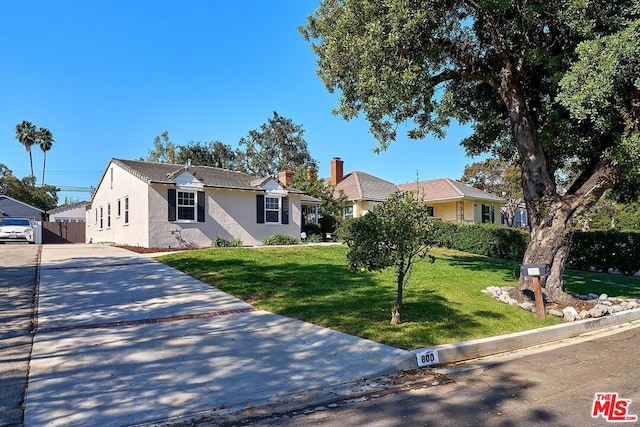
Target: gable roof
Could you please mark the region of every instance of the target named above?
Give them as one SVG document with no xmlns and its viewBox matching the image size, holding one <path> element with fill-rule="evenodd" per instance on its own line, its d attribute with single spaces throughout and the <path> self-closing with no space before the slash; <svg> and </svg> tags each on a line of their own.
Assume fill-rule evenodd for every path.
<svg viewBox="0 0 640 427">
<path fill-rule="evenodd" d="M 57 207 L 48 211 L 47 213 L 50 214 L 55 214 L 61 212 L 78 208 L 80 208 L 89 204 L 90 203 L 86 201 L 83 201 L 79 202 L 73 203 L 66 205 Z"/>
<path fill-rule="evenodd" d="M 402 184 L 398 186 L 401 190 L 411 190 L 417 187 L 419 188 L 421 196 L 423 196 L 425 201 L 436 201 L 466 198 L 482 201 L 499 202 L 504 202 L 503 198 L 454 180 L 447 178 L 440 178 L 429 180 Z"/>
<path fill-rule="evenodd" d="M 175 179 L 183 172 L 187 172 L 196 178 L 206 187 L 243 190 L 263 191 L 263 187 L 265 183 L 274 178 L 260 178 L 240 172 L 224 169 L 206 166 L 189 166 L 141 161 L 118 159 L 114 158 L 111 161 L 138 178 L 149 184 L 153 183 L 170 184 L 175 183 Z M 284 187 L 288 192 L 296 194 L 302 194 L 304 193 L 292 187 Z"/>
<path fill-rule="evenodd" d="M 353 201 L 358 200 L 377 201 L 381 202 L 385 200 L 392 194 L 398 190 L 397 186 L 390 182 L 360 171 L 356 171 L 347 174 L 341 182 L 337 184 L 333 193 L 337 198 L 342 190 L 349 200 Z"/>
<path fill-rule="evenodd" d="M 4 200 L 6 202 L 18 204 L 19 206 L 37 211 L 41 213 L 45 212 L 43 210 L 36 207 L 28 204 L 19 200 L 13 198 L 5 195 L 0 195 L 0 200 Z"/>
</svg>

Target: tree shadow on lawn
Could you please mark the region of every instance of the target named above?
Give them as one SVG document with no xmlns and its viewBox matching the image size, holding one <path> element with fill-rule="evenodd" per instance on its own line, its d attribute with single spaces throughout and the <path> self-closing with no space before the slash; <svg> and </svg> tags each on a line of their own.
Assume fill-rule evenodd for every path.
<svg viewBox="0 0 640 427">
<path fill-rule="evenodd" d="M 474 271 L 495 273 L 500 275 L 502 280 L 506 282 L 512 282 L 517 281 L 520 271 L 520 265 L 514 261 L 470 255 L 461 255 L 453 257 L 447 256 L 446 258 L 452 267 L 458 267 Z"/>
<path fill-rule="evenodd" d="M 406 288 L 403 305 L 402 324 L 390 325 L 392 309 L 396 299 L 396 289 L 394 281 L 389 282 L 379 273 L 355 272 L 345 266 L 310 260 L 302 264 L 280 260 L 276 263 L 268 264 L 245 259 L 182 258 L 166 263 L 260 308 L 282 315 L 295 318 L 389 345 L 408 349 L 434 345 L 449 337 L 465 336 L 482 326 L 473 318 L 454 307 L 459 304 L 448 300 L 432 290 Z"/>
</svg>

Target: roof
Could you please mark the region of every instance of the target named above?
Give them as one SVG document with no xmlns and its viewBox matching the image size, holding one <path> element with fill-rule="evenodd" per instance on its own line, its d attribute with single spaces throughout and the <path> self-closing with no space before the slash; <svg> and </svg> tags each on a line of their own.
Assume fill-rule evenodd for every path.
<svg viewBox="0 0 640 427">
<path fill-rule="evenodd" d="M 438 201 L 445 200 L 466 198 L 484 201 L 498 202 L 503 203 L 504 199 L 500 197 L 457 181 L 447 178 L 440 178 L 429 180 L 402 184 L 397 187 L 403 190 L 410 190 L 418 187 L 425 201 Z"/>
<path fill-rule="evenodd" d="M 171 184 L 175 183 L 175 179 L 185 170 L 201 182 L 205 187 L 232 189 L 262 191 L 265 183 L 269 181 L 269 178 L 259 178 L 251 175 L 236 171 L 206 166 L 190 166 L 130 160 L 116 159 L 115 158 L 111 161 L 116 164 L 133 175 L 149 184 L 154 183 Z M 285 187 L 286 190 L 291 193 L 303 194 L 304 193 L 292 187 Z"/>
<path fill-rule="evenodd" d="M 49 214 L 53 214 L 64 211 L 82 207 L 87 205 L 90 202 L 84 201 L 80 202 L 73 203 L 66 205 L 57 207 L 48 211 Z"/>
<path fill-rule="evenodd" d="M 336 185 L 334 193 L 337 197 L 342 190 L 349 200 L 383 201 L 399 189 L 396 185 L 388 181 L 384 180 L 363 172 L 355 171 L 346 175 L 342 181 Z"/>
<path fill-rule="evenodd" d="M 31 216 L 37 213 L 41 214 L 45 211 L 36 207 L 8 196 L 4 195 L 0 195 L 0 216 L 17 216 L 15 217 Z M 7 213 L 6 209 L 10 209 L 12 211 Z"/>
</svg>

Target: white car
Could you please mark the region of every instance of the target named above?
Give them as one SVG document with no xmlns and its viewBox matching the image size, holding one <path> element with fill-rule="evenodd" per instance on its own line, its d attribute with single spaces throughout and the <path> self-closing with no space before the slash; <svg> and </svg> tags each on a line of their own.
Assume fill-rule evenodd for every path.
<svg viewBox="0 0 640 427">
<path fill-rule="evenodd" d="M 28 218 L 16 218 L 6 217 L 1 219 L 0 220 L 0 243 L 3 243 L 7 241 L 25 241 L 31 244 L 35 244 L 35 236 L 34 229 L 31 222 Z"/>
</svg>

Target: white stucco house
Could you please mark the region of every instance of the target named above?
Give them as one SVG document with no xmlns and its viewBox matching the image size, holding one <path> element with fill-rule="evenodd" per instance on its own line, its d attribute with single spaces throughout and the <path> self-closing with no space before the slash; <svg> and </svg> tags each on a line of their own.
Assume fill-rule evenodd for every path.
<svg viewBox="0 0 640 427">
<path fill-rule="evenodd" d="M 302 225 L 302 212 L 310 206 L 318 205 L 320 201 L 282 183 L 273 177 L 259 178 L 239 172 L 212 167 L 166 164 L 118 159 L 111 159 L 90 202 L 86 214 L 86 240 L 93 243 L 111 243 L 153 248 L 198 247 L 209 247 L 217 236 L 230 240 L 240 239 L 244 245 L 259 245 L 264 238 L 277 234 L 284 234 L 299 238 Z"/>
</svg>

